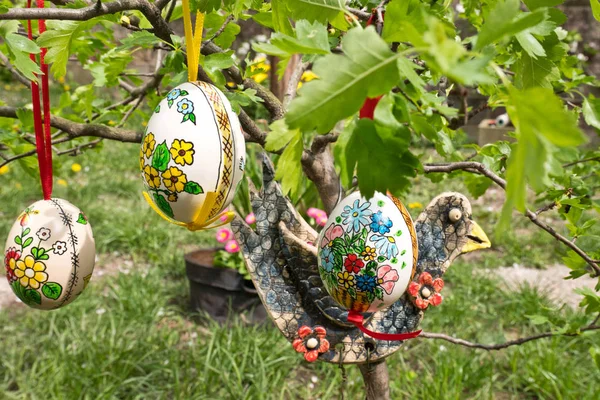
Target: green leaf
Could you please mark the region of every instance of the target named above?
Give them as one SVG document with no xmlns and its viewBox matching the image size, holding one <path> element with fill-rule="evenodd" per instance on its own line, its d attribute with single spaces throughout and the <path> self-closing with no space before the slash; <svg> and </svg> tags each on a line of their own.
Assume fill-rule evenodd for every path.
<svg viewBox="0 0 600 400">
<path fill-rule="evenodd" d="M 573 290 L 577 293 L 583 296 L 583 298 L 579 305 L 580 307 L 585 308 L 585 313 L 588 314 L 596 313 L 600 312 L 600 295 L 591 288 L 587 287 L 582 287 L 584 288 L 580 288 Z"/>
<path fill-rule="evenodd" d="M 556 65 L 546 57 L 532 58 L 526 52 L 521 55 L 519 60 L 515 65 L 515 86 L 520 89 L 525 89 L 538 86 L 539 87 L 552 88 L 552 82 L 558 80 L 560 77 L 560 71 Z"/>
<path fill-rule="evenodd" d="M 25 301 L 28 304 L 36 304 L 41 305 L 41 295 L 35 290 L 31 289 L 27 289 L 24 293 Z"/>
<path fill-rule="evenodd" d="M 588 98 L 583 100 L 582 110 L 584 118 L 587 124 L 596 128 L 596 129 L 600 129 L 600 98 L 595 98 L 592 94 Z"/>
<path fill-rule="evenodd" d="M 146 30 L 131 32 L 123 39 L 121 41 L 122 46 L 119 47 L 122 49 L 126 49 L 138 46 L 144 48 L 151 48 L 156 45 L 163 41 L 150 32 Z"/>
<path fill-rule="evenodd" d="M 196 195 L 199 194 L 204 193 L 204 192 L 201 186 L 197 183 L 192 181 L 188 181 L 185 185 L 184 187 L 184 191 L 188 193 Z"/>
<path fill-rule="evenodd" d="M 299 131 L 296 129 L 290 130 L 284 120 L 277 120 L 270 125 L 270 131 L 266 138 L 265 150 L 272 152 L 277 152 L 285 146 L 294 138 L 298 135 Z"/>
<path fill-rule="evenodd" d="M 55 77 L 59 78 L 65 76 L 67 64 L 73 42 L 79 39 L 79 34 L 90 29 L 100 21 L 108 17 L 97 17 L 85 22 L 65 21 L 57 21 L 51 20 L 47 21 L 47 30 L 39 36 L 36 42 L 42 48 L 47 48 L 48 50 L 45 58 L 47 63 L 52 63 L 51 70 Z"/>
<path fill-rule="evenodd" d="M 527 181 L 536 190 L 543 190 L 549 183 L 549 163 L 553 149 L 551 145 L 561 147 L 576 146 L 586 142 L 587 138 L 578 127 L 576 115 L 566 110 L 562 102 L 550 89 L 536 87 L 521 91 L 510 87 L 507 108 L 510 118 L 516 128 L 517 142 L 508 161 L 506 176 L 507 185 L 506 192 L 507 196 L 502 212 L 500 222 L 497 226 L 498 233 L 508 228 L 513 205 L 521 212 L 525 212 L 526 188 Z"/>
<path fill-rule="evenodd" d="M 157 146 L 152 157 L 152 166 L 159 171 L 163 172 L 167 169 L 170 159 L 170 154 L 167 146 L 165 141 Z M 187 114 L 186 116 L 191 115 Z"/>
<path fill-rule="evenodd" d="M 388 5 L 386 9 L 386 19 L 394 22 L 384 24 L 382 36 L 386 42 L 408 42 L 418 47 L 426 45 L 422 32 L 427 31 L 427 25 L 425 21 L 426 13 L 419 0 L 393 0 Z"/>
<path fill-rule="evenodd" d="M 196 123 L 196 119 L 195 114 L 191 113 L 192 114 L 188 114 L 189 118 L 189 120 L 193 122 L 195 125 Z"/>
<path fill-rule="evenodd" d="M 530 320 L 532 324 L 537 325 L 545 324 L 550 322 L 550 321 L 546 316 L 540 315 L 526 315 L 526 317 Z"/>
<path fill-rule="evenodd" d="M 62 293 L 62 287 L 60 284 L 53 282 L 48 282 L 44 284 L 42 288 L 42 292 L 44 295 L 46 297 L 53 300 L 57 300 L 60 296 Z"/>
<path fill-rule="evenodd" d="M 14 33 L 10 33 L 4 38 L 12 51 L 18 51 L 23 52 L 29 54 L 39 54 L 41 51 L 37 44 L 31 40 L 24 36 Z"/>
<path fill-rule="evenodd" d="M 345 3 L 341 0 L 285 0 L 289 11 L 295 20 L 305 19 L 311 22 L 317 21 L 324 23 L 334 20 L 345 11 Z"/>
<path fill-rule="evenodd" d="M 170 205 L 166 199 L 160 194 L 156 193 L 152 193 L 156 204 L 163 213 L 168 216 L 172 218 L 174 217 L 173 211 Z"/>
<path fill-rule="evenodd" d="M 313 70 L 320 79 L 313 80 L 303 85 L 299 92 L 299 96 L 292 102 L 286 117 L 286 121 L 291 128 L 298 128 L 304 131 L 310 131 L 316 128 L 317 132 L 324 133 L 329 132 L 338 121 L 357 112 L 367 97 L 376 97 L 389 91 L 399 81 L 398 70 L 396 60 L 400 55 L 392 52 L 387 45 L 377 34 L 371 25 L 367 29 L 355 28 L 349 31 L 342 41 L 343 55 L 328 55 L 316 61 Z"/>
<path fill-rule="evenodd" d="M 506 0 L 497 2 L 495 7 L 491 9 L 484 17 L 485 21 L 477 37 L 476 49 L 480 49 L 489 44 L 494 43 L 506 37 L 513 36 L 529 28 L 536 26 L 548 18 L 548 13 L 544 10 L 540 10 L 535 12 L 527 13 L 519 11 L 520 0 Z"/>
<path fill-rule="evenodd" d="M 404 125 L 393 130 L 377 124 L 371 119 L 361 119 L 356 124 L 354 130 L 343 135 L 350 135 L 349 139 L 340 137 L 342 149 L 337 153 L 340 164 L 346 164 L 342 169 L 349 175 L 345 179 L 350 180 L 356 165 L 360 192 L 367 198 L 372 197 L 375 190 L 385 193 L 388 189 L 392 192 L 398 192 L 407 188 L 411 184 L 407 177 L 416 176 L 416 171 L 420 164 L 418 160 L 407 148 L 410 141 L 410 131 Z M 384 174 L 380 171 L 394 171 L 394 174 Z M 344 153 L 344 157 L 339 157 L 340 152 Z"/>
<path fill-rule="evenodd" d="M 543 57 L 547 56 L 545 50 L 538 40 L 529 32 L 522 32 L 518 34 L 517 33 L 516 37 L 519 43 L 524 50 L 533 58 L 537 58 L 538 56 Z"/>
<path fill-rule="evenodd" d="M 28 228 L 24 229 L 21 235 L 23 237 L 27 236 L 31 230 L 29 229 L 31 228 Z"/>
<path fill-rule="evenodd" d="M 14 240 L 16 244 L 21 245 L 22 243 L 22 241 L 21 236 L 17 235 Z"/>
<path fill-rule="evenodd" d="M 589 352 L 591 357 L 599 371 L 600 371 L 600 348 L 598 347 L 590 347 Z M 594 1 L 596 0 L 591 0 Z"/>
<path fill-rule="evenodd" d="M 288 18 L 288 13 L 286 7 L 285 0 L 271 0 L 272 18 L 272 24 L 275 32 L 279 32 L 291 36 L 293 33 L 293 29 L 290 22 Z"/>
<path fill-rule="evenodd" d="M 299 130 L 295 130 L 295 134 L 283 152 L 278 161 L 275 178 L 281 181 L 282 191 L 294 198 L 299 194 L 301 187 L 303 174 L 301 161 L 303 150 L 302 134 Z"/>
<path fill-rule="evenodd" d="M 523 0 L 523 1 L 530 10 L 535 10 L 539 8 L 548 7 L 553 7 L 561 4 L 566 0 Z"/>
<path fill-rule="evenodd" d="M 30 237 L 28 238 L 27 238 L 23 244 L 23 248 L 25 248 L 29 246 L 33 241 L 33 239 L 34 238 Z"/>
<path fill-rule="evenodd" d="M 590 0 L 590 4 L 592 9 L 592 13 L 594 17 L 597 21 L 600 21 L 600 0 Z"/>
<path fill-rule="evenodd" d="M 37 63 L 31 60 L 29 54 L 31 53 L 36 54 L 40 52 L 39 48 L 36 44 L 25 37 L 14 33 L 8 33 L 5 38 L 6 39 L 6 43 L 14 57 L 14 65 L 18 71 L 22 73 L 27 78 L 33 81 L 37 81 L 36 74 L 43 74 Z"/>
</svg>

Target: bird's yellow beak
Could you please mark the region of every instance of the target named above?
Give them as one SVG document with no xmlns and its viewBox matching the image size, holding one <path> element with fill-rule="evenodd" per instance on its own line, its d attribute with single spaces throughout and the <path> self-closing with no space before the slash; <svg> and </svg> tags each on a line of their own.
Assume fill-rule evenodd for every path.
<svg viewBox="0 0 600 400">
<path fill-rule="evenodd" d="M 475 221 L 471 221 L 472 225 L 471 231 L 467 236 L 467 242 L 463 248 L 462 251 L 463 254 L 477 250 L 483 249 L 491 247 L 491 243 L 487 236 L 483 230 Z"/>
</svg>

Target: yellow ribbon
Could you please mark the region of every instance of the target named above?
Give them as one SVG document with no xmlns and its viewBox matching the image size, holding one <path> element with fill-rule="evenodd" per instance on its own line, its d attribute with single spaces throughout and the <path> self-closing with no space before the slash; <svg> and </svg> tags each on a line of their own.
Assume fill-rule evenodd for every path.
<svg viewBox="0 0 600 400">
<path fill-rule="evenodd" d="M 189 231 L 207 230 L 222 226 L 229 223 L 234 219 L 235 215 L 234 211 L 226 211 L 221 213 L 213 218 L 207 219 L 208 215 L 214 204 L 218 193 L 212 192 L 207 193 L 205 200 L 200 210 L 196 214 L 193 219 L 192 222 L 186 223 L 174 220 L 165 214 L 154 202 L 151 198 L 148 192 L 144 191 L 143 194 L 144 198 L 154 211 L 165 220 L 175 225 L 186 227 Z M 216 224 L 223 216 L 225 219 Z"/>
<path fill-rule="evenodd" d="M 182 0 L 183 11 L 184 27 L 185 33 L 188 69 L 188 81 L 193 82 L 197 80 L 200 53 L 204 20 L 204 14 L 198 11 L 196 15 L 196 24 L 195 29 L 192 28 L 191 15 L 189 0 Z"/>
</svg>

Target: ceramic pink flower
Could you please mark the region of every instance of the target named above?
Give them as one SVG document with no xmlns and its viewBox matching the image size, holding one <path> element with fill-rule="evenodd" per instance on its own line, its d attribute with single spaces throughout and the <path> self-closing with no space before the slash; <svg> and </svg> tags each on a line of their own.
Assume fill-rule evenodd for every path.
<svg viewBox="0 0 600 400">
<path fill-rule="evenodd" d="M 245 222 L 248 224 L 254 224 L 256 222 L 256 218 L 254 213 L 249 213 L 245 218 Z"/>
<path fill-rule="evenodd" d="M 236 253 L 240 251 L 240 247 L 237 241 L 235 240 L 230 240 L 226 243 L 225 248 L 225 250 L 230 253 Z"/>
<path fill-rule="evenodd" d="M 394 269 L 387 265 L 384 265 L 377 270 L 377 282 L 384 290 L 389 296 L 392 292 L 394 287 L 399 278 L 398 272 Z"/>
<path fill-rule="evenodd" d="M 220 243 L 224 243 L 231 239 L 233 235 L 232 231 L 230 229 L 226 228 L 222 228 L 218 230 L 217 231 L 216 236 L 216 240 Z"/>
<path fill-rule="evenodd" d="M 344 232 L 343 228 L 339 225 L 333 224 L 325 231 L 321 244 L 321 247 L 324 247 L 329 243 L 335 239 L 343 236 Z"/>
<path fill-rule="evenodd" d="M 227 222 L 228 218 L 228 215 L 224 213 L 223 216 L 222 214 L 220 218 L 219 218 L 221 222 Z"/>
<path fill-rule="evenodd" d="M 430 273 L 424 271 L 419 277 L 417 282 L 411 282 L 408 288 L 409 293 L 414 299 L 415 305 L 420 309 L 426 309 L 429 305 L 436 306 L 442 303 L 443 297 L 439 292 L 444 288 L 444 281 L 440 278 L 433 279 Z"/>
</svg>

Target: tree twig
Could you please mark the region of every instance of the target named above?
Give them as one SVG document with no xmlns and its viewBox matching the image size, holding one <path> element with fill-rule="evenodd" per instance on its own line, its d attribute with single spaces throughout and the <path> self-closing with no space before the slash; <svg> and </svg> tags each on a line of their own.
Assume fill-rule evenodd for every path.
<svg viewBox="0 0 600 400">
<path fill-rule="evenodd" d="M 204 44 L 207 43 L 211 42 L 222 34 L 230 22 L 234 20 L 234 16 L 231 14 L 226 17 L 226 18 L 220 28 L 216 31 L 212 37 L 203 42 Z"/>
<path fill-rule="evenodd" d="M 304 72 L 308 67 L 310 63 L 297 62 L 296 66 L 289 79 L 288 84 L 284 97 L 283 105 L 286 110 L 290 103 L 295 97 L 297 93 L 297 88 L 300 81 Z"/>
<path fill-rule="evenodd" d="M 592 161 L 596 161 L 600 162 L 600 157 L 591 157 L 584 159 L 568 163 L 564 164 L 563 163 L 563 167 L 569 167 L 578 164 Z"/>
<path fill-rule="evenodd" d="M 504 349 L 512 346 L 519 345 L 535 340 L 557 336 L 578 336 L 580 333 L 561 333 L 547 332 L 543 333 L 496 344 L 490 344 L 490 345 L 472 342 L 462 339 L 453 337 L 445 334 L 438 333 L 422 332 L 419 336 L 419 338 L 434 339 L 439 339 L 447 341 L 451 343 L 471 348 L 476 348 L 486 350 L 488 351 Z M 595 323 L 595 322 L 581 329 L 580 332 L 591 331 L 600 329 Z"/>
</svg>

